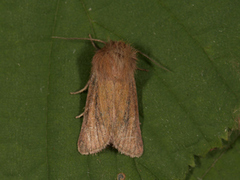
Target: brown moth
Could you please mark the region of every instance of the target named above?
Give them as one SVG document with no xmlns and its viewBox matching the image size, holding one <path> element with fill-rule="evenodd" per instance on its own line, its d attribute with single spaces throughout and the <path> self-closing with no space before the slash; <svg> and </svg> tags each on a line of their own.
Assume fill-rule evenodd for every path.
<svg viewBox="0 0 240 180">
<path fill-rule="evenodd" d="M 72 94 L 80 93 L 88 88 L 88 92 L 85 110 L 83 114 L 83 121 L 78 142 L 78 151 L 84 155 L 97 153 L 106 147 L 107 145 L 112 144 L 120 152 L 131 157 L 140 157 L 143 152 L 143 144 L 141 134 L 138 110 L 138 106 L 136 86 L 134 75 L 136 68 L 136 63 L 137 59 L 136 55 L 137 51 L 130 46 L 121 41 L 108 41 L 102 49 L 98 50 L 94 56 L 92 62 L 92 66 L 90 78 L 86 86 L 81 90 Z"/>
<path fill-rule="evenodd" d="M 76 117 L 79 118 L 83 115 L 83 121 L 78 142 L 78 150 L 82 155 L 94 154 L 104 149 L 109 144 L 113 145 L 120 153 L 133 157 L 140 157 L 143 152 L 143 144 L 140 127 L 137 96 L 136 85 L 134 75 L 137 68 L 137 57 L 136 55 L 138 52 L 155 62 L 144 54 L 135 49 L 122 41 L 112 41 L 106 42 L 96 39 L 92 39 L 90 35 L 90 38 L 72 38 L 54 37 L 52 38 L 69 39 L 78 39 L 87 40 L 96 41 L 106 44 L 103 48 L 97 51 L 93 58 L 90 78 L 85 87 L 79 91 L 70 94 L 78 94 L 88 89 L 87 99 L 84 112 Z M 169 71 L 169 70 L 158 64 L 160 66 L 164 69 Z"/>
</svg>

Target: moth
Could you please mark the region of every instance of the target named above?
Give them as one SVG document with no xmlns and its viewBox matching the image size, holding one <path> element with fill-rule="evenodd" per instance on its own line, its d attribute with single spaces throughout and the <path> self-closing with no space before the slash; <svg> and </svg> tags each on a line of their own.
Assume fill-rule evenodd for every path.
<svg viewBox="0 0 240 180">
<path fill-rule="evenodd" d="M 78 150 L 82 155 L 94 154 L 99 152 L 111 144 L 115 148 L 121 153 L 129 156 L 133 158 L 136 157 L 140 157 L 143 153 L 143 144 L 140 127 L 137 95 L 136 84 L 134 75 L 137 68 L 137 55 L 138 51 L 129 45 L 122 41 L 113 41 L 105 42 L 100 40 L 89 38 L 67 38 L 55 37 L 53 38 L 70 39 L 81 39 L 94 41 L 98 41 L 106 45 L 101 49 L 97 50 L 92 60 L 92 66 L 89 80 L 84 88 L 79 91 L 70 94 L 78 94 L 88 89 L 87 99 L 84 112 L 76 117 L 79 118 L 83 115 L 83 121 L 78 141 Z"/>
<path fill-rule="evenodd" d="M 137 59 L 136 55 L 137 51 L 122 41 L 108 41 L 102 49 L 98 50 L 94 56 L 92 62 L 92 66 L 90 78 L 85 87 L 81 90 L 72 94 L 80 93 L 88 89 L 87 99 L 83 116 L 83 121 L 78 142 L 78 151 L 84 155 L 97 153 L 110 144 L 120 152 L 131 157 L 140 157 L 143 152 L 143 144 L 140 127 L 137 96 L 136 85 L 134 77 Z"/>
</svg>

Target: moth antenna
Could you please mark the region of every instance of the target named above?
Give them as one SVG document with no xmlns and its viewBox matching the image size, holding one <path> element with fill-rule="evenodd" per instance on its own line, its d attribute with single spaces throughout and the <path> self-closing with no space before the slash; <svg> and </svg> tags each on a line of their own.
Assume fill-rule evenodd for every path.
<svg viewBox="0 0 240 180">
<path fill-rule="evenodd" d="M 76 37 L 71 38 L 61 37 L 56 36 L 52 36 L 52 38 L 58 39 L 73 40 L 88 40 L 92 42 L 95 41 L 95 42 L 99 42 L 105 44 L 107 43 L 103 41 L 102 40 L 96 39 L 91 38 L 91 35 L 90 38 L 74 38 Z"/>
<path fill-rule="evenodd" d="M 52 36 L 52 38 L 58 39 L 73 40 L 87 40 L 91 41 L 91 42 L 94 47 L 94 48 L 98 49 L 94 43 L 95 40 L 95 42 L 99 42 L 105 44 L 106 44 L 106 42 L 98 39 L 93 39 L 89 33 L 89 38 L 78 38 L 74 37 L 72 38 L 60 37 L 56 36 Z M 145 54 L 140 51 L 137 50 L 137 52 L 141 54 L 147 58 L 155 64 L 161 68 L 169 72 L 173 72 L 172 71 L 161 65 L 157 62 Z"/>
<path fill-rule="evenodd" d="M 137 68 L 139 70 L 148 72 L 149 71 L 145 69 Z"/>
<path fill-rule="evenodd" d="M 89 36 L 89 37 L 93 46 L 95 49 L 100 49 L 98 48 L 97 48 L 93 40 L 92 42 L 92 38 L 93 39 L 90 33 Z"/>
<path fill-rule="evenodd" d="M 151 61 L 156 65 L 165 70 L 169 72 L 173 72 L 172 71 L 161 65 L 157 62 L 145 54 L 139 51 L 137 52 L 139 53 L 150 60 Z"/>
</svg>

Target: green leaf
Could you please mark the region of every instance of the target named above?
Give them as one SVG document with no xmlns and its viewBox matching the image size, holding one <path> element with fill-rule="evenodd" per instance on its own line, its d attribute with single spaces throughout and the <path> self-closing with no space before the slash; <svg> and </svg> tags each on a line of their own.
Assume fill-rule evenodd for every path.
<svg viewBox="0 0 240 180">
<path fill-rule="evenodd" d="M 239 98 L 240 87 L 239 36 L 240 2 L 228 0 L 222 1 L 213 0 L 197 1 L 121 1 L 112 1 L 108 0 L 92 1 L 75 0 L 71 1 L 38 1 L 34 0 L 18 1 L 1 1 L 1 20 L 0 28 L 1 32 L 0 91 L 1 95 L 0 122 L 1 141 L 0 146 L 0 179 L 116 179 L 118 173 L 124 173 L 127 179 L 177 179 L 194 178 L 195 156 L 205 156 L 210 149 L 225 147 L 221 139 L 228 140 L 229 129 L 236 129 L 236 121 L 240 116 L 232 112 L 239 112 L 240 107 Z M 88 34 L 105 41 L 110 40 L 123 40 L 170 70 L 170 72 L 163 70 L 144 57 L 139 55 L 138 67 L 149 71 L 137 71 L 136 76 L 139 110 L 142 134 L 144 145 L 144 154 L 139 158 L 133 158 L 120 154 L 113 148 L 108 148 L 97 154 L 85 156 L 78 153 L 77 148 L 77 141 L 82 121 L 73 117 L 83 112 L 86 100 L 87 91 L 77 96 L 68 93 L 83 88 L 88 80 L 91 67 L 91 60 L 94 54 L 95 50 L 89 41 L 64 40 L 50 38 L 54 36 L 87 38 Z M 233 159 L 240 154 L 236 150 L 231 154 L 232 162 L 236 167 L 240 164 Z M 189 166 L 193 167 L 189 174 Z M 233 149 L 238 148 L 237 142 Z M 103 47 L 99 42 L 98 46 Z"/>
<path fill-rule="evenodd" d="M 239 157 L 240 151 L 240 131 L 233 131 L 230 136 L 229 141 L 224 143 L 225 145 L 223 148 L 219 149 L 214 149 L 209 152 L 204 158 L 197 158 L 197 164 L 195 168 L 191 171 L 190 172 L 187 179 L 191 180 L 200 179 L 238 179 L 240 176 L 239 166 L 240 164 L 240 155 Z"/>
</svg>

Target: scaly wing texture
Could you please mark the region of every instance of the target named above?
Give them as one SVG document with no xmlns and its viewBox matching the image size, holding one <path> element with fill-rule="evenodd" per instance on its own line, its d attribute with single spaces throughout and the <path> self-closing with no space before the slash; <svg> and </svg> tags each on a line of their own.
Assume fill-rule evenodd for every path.
<svg viewBox="0 0 240 180">
<path fill-rule="evenodd" d="M 140 157 L 143 152 L 143 144 L 141 134 L 139 118 L 138 105 L 136 88 L 134 76 L 131 81 L 127 83 L 115 82 L 115 90 L 114 94 L 115 94 L 114 100 L 115 112 L 115 119 L 113 122 L 113 133 L 112 142 L 114 147 L 118 149 L 122 153 L 131 157 Z"/>
<path fill-rule="evenodd" d="M 91 154 L 96 153 L 100 151 L 106 147 L 110 142 L 112 127 L 110 120 L 112 119 L 112 112 L 111 114 L 113 108 L 112 104 L 113 92 L 113 83 L 105 80 L 101 80 L 97 79 L 96 75 L 93 74 L 90 80 L 88 91 L 87 100 L 85 108 L 83 122 L 78 142 L 78 151 L 82 154 Z"/>
</svg>

